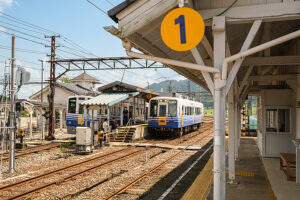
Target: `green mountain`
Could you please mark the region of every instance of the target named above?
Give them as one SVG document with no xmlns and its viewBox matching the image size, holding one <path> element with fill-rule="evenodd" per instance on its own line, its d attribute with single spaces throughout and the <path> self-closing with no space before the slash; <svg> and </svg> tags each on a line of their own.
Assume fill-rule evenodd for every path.
<svg viewBox="0 0 300 200">
<path fill-rule="evenodd" d="M 176 92 L 194 98 L 194 99 L 203 103 L 205 108 L 209 109 L 213 108 L 213 102 L 212 95 L 209 93 L 203 88 L 200 89 L 199 85 L 198 85 L 193 82 L 186 79 L 184 80 L 179 80 L 181 81 L 173 80 L 166 80 L 158 83 L 154 83 L 150 85 L 149 84 L 149 89 L 159 92 L 169 92 L 169 91 L 171 87 L 172 92 Z"/>
</svg>

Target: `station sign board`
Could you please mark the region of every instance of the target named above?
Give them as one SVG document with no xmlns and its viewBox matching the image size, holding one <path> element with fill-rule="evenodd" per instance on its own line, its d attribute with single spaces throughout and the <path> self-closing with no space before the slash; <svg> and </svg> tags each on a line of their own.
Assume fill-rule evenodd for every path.
<svg viewBox="0 0 300 200">
<path fill-rule="evenodd" d="M 177 8 L 169 12 L 164 18 L 161 24 L 161 35 L 162 39 L 167 46 L 173 50 L 178 51 L 186 51 L 190 50 L 199 44 L 202 39 L 204 35 L 205 29 L 205 24 L 200 14 L 196 11 L 190 8 L 184 7 L 180 8 Z"/>
</svg>

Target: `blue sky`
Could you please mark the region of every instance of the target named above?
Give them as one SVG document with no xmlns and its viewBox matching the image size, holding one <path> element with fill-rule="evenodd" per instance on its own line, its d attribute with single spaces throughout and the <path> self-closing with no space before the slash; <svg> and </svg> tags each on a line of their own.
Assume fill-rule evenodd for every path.
<svg viewBox="0 0 300 200">
<path fill-rule="evenodd" d="M 120 40 L 106 32 L 102 26 L 113 25 L 118 25 L 106 15 L 94 7 L 85 0 L 0 0 L 0 10 L 6 14 L 44 28 L 61 34 L 99 57 L 103 57 L 126 56 Z M 41 76 L 39 59 L 43 59 L 47 60 L 46 53 L 50 54 L 50 49 L 38 44 L 16 38 L 16 48 L 28 49 L 40 52 L 32 54 L 16 51 L 17 64 L 25 66 L 27 70 L 31 72 L 31 81 L 40 81 Z M 0 13 L 0 80 L 3 78 L 4 66 L 4 62 L 10 57 L 11 53 L 7 47 L 11 47 L 11 36 L 1 33 L 1 30 L 7 32 L 14 33 L 17 35 L 32 39 L 36 41 L 47 42 L 40 39 L 33 38 L 14 31 L 7 28 L 10 28 L 31 34 L 40 38 L 44 37 L 42 34 L 29 32 L 14 25 L 25 27 L 8 19 Z M 162 81 L 166 79 L 175 79 L 179 80 L 184 78 L 169 69 L 148 70 L 126 70 L 124 78 L 124 82 L 144 87 L 149 83 Z M 100 71 L 86 72 L 98 78 L 104 84 L 121 79 L 124 70 L 116 70 L 114 71 Z M 32 93 L 38 91 L 40 86 L 35 85 L 25 86 L 20 90 L 19 96 L 22 98 L 28 98 Z M 105 0 L 90 0 L 106 12 L 113 7 Z M 45 66 L 44 76 L 46 80 L 49 75 L 49 66 Z M 59 52 L 60 55 L 69 58 L 76 58 L 76 56 Z M 81 73 L 79 72 L 70 72 L 66 76 L 73 77 Z M 123 0 L 108 0 L 115 5 L 119 4 Z M 61 38 L 57 41 L 66 44 Z M 49 36 L 52 33 L 48 32 Z"/>
</svg>

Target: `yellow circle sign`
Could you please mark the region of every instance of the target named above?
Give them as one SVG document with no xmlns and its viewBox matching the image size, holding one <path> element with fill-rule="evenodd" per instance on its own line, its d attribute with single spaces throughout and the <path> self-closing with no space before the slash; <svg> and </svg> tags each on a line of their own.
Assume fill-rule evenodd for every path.
<svg viewBox="0 0 300 200">
<path fill-rule="evenodd" d="M 161 33 L 162 39 L 167 46 L 172 49 L 176 51 L 186 51 L 191 49 L 198 45 L 198 43 L 203 39 L 205 29 L 205 25 L 203 20 L 199 13 L 194 10 L 190 8 L 182 7 L 184 8 L 178 8 L 171 11 L 166 15 L 162 22 L 161 27 Z"/>
</svg>

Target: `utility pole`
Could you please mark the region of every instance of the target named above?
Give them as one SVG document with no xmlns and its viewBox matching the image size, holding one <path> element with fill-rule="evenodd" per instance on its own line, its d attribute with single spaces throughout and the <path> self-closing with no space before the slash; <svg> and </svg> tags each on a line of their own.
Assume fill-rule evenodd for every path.
<svg viewBox="0 0 300 200">
<path fill-rule="evenodd" d="M 43 65 L 44 61 L 43 60 L 39 60 L 41 63 L 41 99 L 40 97 L 42 103 L 43 101 L 43 97 L 42 93 L 43 87 L 43 75 L 44 69 Z"/>
<path fill-rule="evenodd" d="M 15 36 L 12 36 L 12 47 L 11 66 L 11 78 L 10 97 L 10 102 L 11 106 L 10 113 L 10 121 L 9 126 L 10 132 L 10 136 L 9 155 L 9 172 L 12 173 L 15 171 L 15 134 L 14 129 L 15 111 L 14 92 L 14 72 L 15 50 Z"/>
<path fill-rule="evenodd" d="M 169 80 L 169 88 L 168 89 L 170 94 L 172 94 L 172 87 L 171 80 Z"/>
<path fill-rule="evenodd" d="M 46 139 L 51 140 L 55 139 L 54 138 L 55 128 L 55 121 L 54 104 L 55 86 L 56 77 L 55 76 L 55 48 L 56 50 L 55 41 L 56 37 L 60 37 L 58 36 L 51 36 L 51 48 L 50 67 L 50 71 L 49 92 L 48 98 L 49 104 L 49 120 L 48 135 Z M 49 38 L 47 35 L 46 38 Z"/>
<path fill-rule="evenodd" d="M 188 80 L 188 97 L 191 97 L 190 82 L 190 80 Z"/>
<path fill-rule="evenodd" d="M 199 102 L 201 102 L 201 86 L 199 86 Z"/>
<path fill-rule="evenodd" d="M 41 61 L 42 66 L 41 71 L 41 97 L 40 99 L 42 103 L 43 101 L 43 75 L 44 69 L 43 65 L 44 61 L 42 60 L 38 60 Z M 42 141 L 44 138 L 44 129 L 45 125 L 44 122 L 45 124 L 43 113 L 43 109 L 41 110 L 42 126 Z"/>
</svg>

